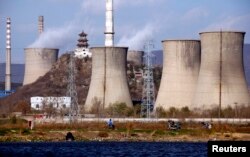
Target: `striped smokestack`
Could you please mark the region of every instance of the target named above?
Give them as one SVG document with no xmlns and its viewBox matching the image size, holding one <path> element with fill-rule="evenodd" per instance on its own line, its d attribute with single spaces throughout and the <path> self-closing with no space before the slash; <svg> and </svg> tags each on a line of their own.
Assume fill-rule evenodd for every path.
<svg viewBox="0 0 250 157">
<path fill-rule="evenodd" d="M 114 46 L 114 31 L 113 16 L 113 0 L 106 0 L 106 23 L 105 38 L 105 46 Z"/>
<path fill-rule="evenodd" d="M 6 26 L 6 68 L 5 83 L 5 89 L 6 91 L 11 90 L 11 20 L 8 16 Z"/>
<path fill-rule="evenodd" d="M 40 36 L 43 32 L 44 30 L 44 17 L 43 16 L 39 16 L 38 19 L 38 30 Z"/>
</svg>

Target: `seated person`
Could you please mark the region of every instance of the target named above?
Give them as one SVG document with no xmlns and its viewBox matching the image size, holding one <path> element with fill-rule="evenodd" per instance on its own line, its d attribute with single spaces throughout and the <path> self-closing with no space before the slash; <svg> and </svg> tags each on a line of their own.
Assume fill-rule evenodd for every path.
<svg viewBox="0 0 250 157">
<path fill-rule="evenodd" d="M 108 127 L 114 129 L 114 125 L 112 120 L 111 118 L 108 122 Z"/>
</svg>

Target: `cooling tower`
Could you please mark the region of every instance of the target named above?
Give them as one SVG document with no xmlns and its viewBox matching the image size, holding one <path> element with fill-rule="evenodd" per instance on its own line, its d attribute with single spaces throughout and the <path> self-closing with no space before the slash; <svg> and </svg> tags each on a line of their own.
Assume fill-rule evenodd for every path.
<svg viewBox="0 0 250 157">
<path fill-rule="evenodd" d="M 127 56 L 127 61 L 130 61 L 137 65 L 142 65 L 143 61 L 143 58 L 144 52 L 142 51 L 129 50 Z"/>
<path fill-rule="evenodd" d="M 201 65 L 195 99 L 193 107 L 202 108 L 210 108 L 216 106 L 223 108 L 228 105 L 241 104 L 249 104 L 249 94 L 247 88 L 244 71 L 243 64 L 243 54 L 244 32 L 226 32 L 206 32 L 200 33 L 201 41 Z"/>
<path fill-rule="evenodd" d="M 164 55 L 163 62 L 163 70 L 161 82 L 156 101 L 155 108 L 159 107 L 163 107 L 164 109 L 168 109 L 172 107 L 180 108 L 186 106 L 191 106 L 196 87 L 198 76 L 200 64 L 200 41 L 196 40 L 167 40 L 163 42 L 163 52 L 164 50 L 163 57 Z"/>
<path fill-rule="evenodd" d="M 25 71 L 23 85 L 29 84 L 34 82 L 41 76 L 42 76 L 50 70 L 53 64 L 57 61 L 58 55 L 58 49 L 40 48 L 26 48 L 25 51 Z"/>
<path fill-rule="evenodd" d="M 91 82 L 86 101 L 85 106 L 85 110 L 88 111 L 92 108 L 93 104 L 95 98 L 103 104 L 102 108 L 107 108 L 111 104 L 118 102 L 123 102 L 127 104 L 127 106 L 132 107 L 132 103 L 128 87 L 126 73 L 126 62 L 127 48 L 123 47 L 96 47 L 89 49 L 92 53 L 92 71 Z"/>
</svg>

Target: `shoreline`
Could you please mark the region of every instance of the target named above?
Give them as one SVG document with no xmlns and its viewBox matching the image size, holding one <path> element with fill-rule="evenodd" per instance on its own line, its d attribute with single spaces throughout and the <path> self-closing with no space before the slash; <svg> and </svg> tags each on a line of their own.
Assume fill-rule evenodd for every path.
<svg viewBox="0 0 250 157">
<path fill-rule="evenodd" d="M 26 123 L 9 124 L 1 125 L 0 130 L 0 142 L 62 142 L 66 141 L 65 137 L 68 132 L 72 133 L 74 137 L 76 142 L 106 141 L 115 142 L 198 142 L 219 141 L 223 140 L 230 141 L 250 141 L 250 124 L 239 125 L 231 124 L 213 124 L 211 129 L 204 128 L 200 123 L 182 123 L 181 128 L 177 130 L 173 130 L 169 129 L 165 122 L 155 122 L 149 123 L 135 122 L 123 123 L 115 122 L 115 129 L 109 129 L 105 123 L 93 122 L 81 122 L 83 123 L 63 124 L 47 123 L 39 124 L 35 124 L 33 130 L 29 129 L 28 124 Z"/>
</svg>

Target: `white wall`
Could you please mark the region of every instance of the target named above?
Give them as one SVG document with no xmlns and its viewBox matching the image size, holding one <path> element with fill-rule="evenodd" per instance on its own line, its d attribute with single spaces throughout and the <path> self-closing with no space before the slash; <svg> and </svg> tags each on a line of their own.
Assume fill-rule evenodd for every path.
<svg viewBox="0 0 250 157">
<path fill-rule="evenodd" d="M 71 98 L 69 97 L 41 97 L 37 96 L 39 97 L 32 97 L 30 98 L 31 108 L 37 110 L 42 110 L 44 108 L 43 105 L 48 105 L 52 104 L 54 108 L 59 109 L 66 108 L 70 108 L 71 100 Z"/>
</svg>

